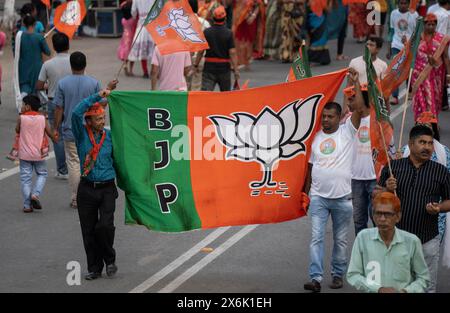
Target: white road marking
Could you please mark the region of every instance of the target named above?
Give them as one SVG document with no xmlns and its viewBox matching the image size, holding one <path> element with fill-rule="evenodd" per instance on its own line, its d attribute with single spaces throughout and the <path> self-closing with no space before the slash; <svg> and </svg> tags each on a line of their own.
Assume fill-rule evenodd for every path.
<svg viewBox="0 0 450 313">
<path fill-rule="evenodd" d="M 228 230 L 231 227 L 221 227 L 214 231 L 193 247 L 161 270 L 132 290 L 131 289 L 130 293 L 142 293 L 150 288 L 160 280 L 169 274 L 187 261 L 196 254 L 203 248 L 208 245 Z"/>
<path fill-rule="evenodd" d="M 241 239 L 255 229 L 259 225 L 250 225 L 245 227 L 235 234 L 212 252 L 206 256 L 171 282 L 165 287 L 157 292 L 162 293 L 168 293 L 172 292 L 176 289 L 186 281 L 197 273 L 207 265 L 215 259 Z"/>
</svg>

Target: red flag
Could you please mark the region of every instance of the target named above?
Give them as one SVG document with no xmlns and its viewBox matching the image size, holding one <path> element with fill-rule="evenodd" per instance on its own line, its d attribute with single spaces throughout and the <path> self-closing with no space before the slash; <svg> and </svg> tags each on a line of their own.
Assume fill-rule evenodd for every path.
<svg viewBox="0 0 450 313">
<path fill-rule="evenodd" d="M 64 33 L 71 39 L 84 18 L 86 14 L 86 10 L 84 0 L 76 0 L 64 3 L 56 8 L 54 20 L 56 29 L 60 32 Z"/>
<path fill-rule="evenodd" d="M 188 51 L 192 52 L 201 51 L 209 48 L 208 44 L 204 36 L 200 22 L 193 12 L 187 0 L 181 0 L 177 1 L 169 0 L 165 4 L 158 16 L 145 26 L 151 35 L 159 49 L 160 53 L 163 55 L 183 51 Z"/>
<path fill-rule="evenodd" d="M 48 8 L 50 8 L 51 7 L 50 0 L 41 0 L 42 3 Z"/>
</svg>

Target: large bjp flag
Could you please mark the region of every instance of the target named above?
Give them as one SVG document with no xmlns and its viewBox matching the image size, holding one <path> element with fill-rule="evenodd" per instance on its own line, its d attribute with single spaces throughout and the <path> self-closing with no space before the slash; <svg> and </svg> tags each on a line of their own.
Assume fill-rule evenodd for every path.
<svg viewBox="0 0 450 313">
<path fill-rule="evenodd" d="M 194 52 L 208 49 L 209 47 L 202 31 L 202 27 L 197 17 L 193 12 L 187 0 L 156 0 L 148 14 L 145 24 L 146 29 L 151 35 L 159 50 L 162 55 L 183 51 L 187 51 Z"/>
<path fill-rule="evenodd" d="M 341 71 L 288 83 L 230 92 L 173 92 L 113 91 L 109 98 L 114 158 L 119 187 L 125 192 L 126 200 L 125 206 L 126 224 L 142 224 L 153 231 L 176 232 L 224 226 L 283 222 L 304 216 L 309 202 L 308 196 L 302 192 L 308 165 L 311 144 L 316 132 L 320 129 L 320 117 L 323 106 L 334 98 L 346 74 L 346 69 Z"/>
</svg>

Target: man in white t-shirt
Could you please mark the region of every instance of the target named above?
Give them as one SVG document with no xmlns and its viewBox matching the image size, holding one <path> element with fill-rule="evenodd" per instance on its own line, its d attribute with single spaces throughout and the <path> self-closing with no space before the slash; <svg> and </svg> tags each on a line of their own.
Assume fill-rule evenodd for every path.
<svg viewBox="0 0 450 313">
<path fill-rule="evenodd" d="M 410 12 L 409 8 L 410 0 L 399 0 L 398 5 L 398 9 L 393 10 L 390 17 L 390 35 L 392 35 L 392 41 L 390 49 L 386 56 L 388 60 L 393 56 L 395 57 L 404 47 L 405 43 L 409 40 L 413 33 L 416 26 L 416 20 L 419 16 L 417 12 Z M 398 98 L 399 92 L 398 88 L 393 91 L 392 95 L 393 99 L 391 101 L 392 104 L 398 104 L 399 102 Z"/>
<path fill-rule="evenodd" d="M 381 80 L 385 75 L 388 67 L 387 63 L 377 57 L 383 45 L 383 39 L 378 37 L 370 36 L 366 44 L 371 54 L 371 59 L 377 75 L 377 78 Z M 355 69 L 358 73 L 359 79 L 359 83 L 362 85 L 367 84 L 366 64 L 365 64 L 363 56 L 355 58 L 350 61 L 349 68 Z M 348 105 L 346 98 L 344 98 L 344 115 L 348 113 L 347 111 Z M 347 83 L 347 87 L 352 85 L 348 79 Z"/>
<path fill-rule="evenodd" d="M 172 54 L 161 55 L 158 47 L 156 46 L 153 54 L 152 61 L 151 80 L 152 90 L 162 90 L 187 91 L 187 84 L 185 76 L 188 74 L 192 63 L 190 53 L 186 51 L 171 53 Z M 157 83 L 159 80 L 159 88 L 157 88 Z"/>
<path fill-rule="evenodd" d="M 63 33 L 57 33 L 52 36 L 52 41 L 53 47 L 56 52 L 56 56 L 46 62 L 42 65 L 36 86 L 36 90 L 44 90 L 47 83 L 48 89 L 48 116 L 49 124 L 53 126 L 55 119 L 55 107 L 56 105 L 53 100 L 55 96 L 58 82 L 64 77 L 72 74 L 70 63 L 70 56 L 68 52 L 69 48 L 69 38 Z M 53 141 L 57 171 L 54 178 L 68 180 L 68 169 L 65 155 L 64 142 L 62 136 L 55 142 Z M 58 132 L 62 134 L 62 124 Z"/>
<path fill-rule="evenodd" d="M 436 32 L 438 32 L 445 35 L 450 35 L 450 12 L 449 14 L 450 6 L 450 1 L 448 0 L 438 0 L 438 3 L 432 6 L 428 9 L 427 13 L 432 13 L 436 15 L 438 21 L 437 25 Z"/>
<path fill-rule="evenodd" d="M 321 120 L 323 129 L 317 133 L 312 143 L 307 180 L 305 186 L 305 192 L 310 194 L 311 201 L 308 214 L 311 218 L 312 230 L 312 237 L 310 245 L 310 259 L 309 274 L 311 281 L 304 285 L 304 289 L 320 293 L 323 274 L 324 240 L 327 222 L 330 214 L 332 219 L 334 243 L 331 266 L 331 272 L 333 280 L 329 288 L 336 289 L 343 287 L 343 275 L 345 274 L 348 261 L 347 256 L 347 236 L 352 216 L 351 185 L 354 150 L 354 138 L 360 125 L 361 119 L 360 107 L 363 101 L 358 78 L 358 72 L 350 68 L 349 75 L 349 80 L 355 87 L 355 96 L 354 111 L 351 117 L 344 124 L 340 125 L 342 110 L 340 104 L 333 102 L 327 103 L 323 110 Z"/>
</svg>

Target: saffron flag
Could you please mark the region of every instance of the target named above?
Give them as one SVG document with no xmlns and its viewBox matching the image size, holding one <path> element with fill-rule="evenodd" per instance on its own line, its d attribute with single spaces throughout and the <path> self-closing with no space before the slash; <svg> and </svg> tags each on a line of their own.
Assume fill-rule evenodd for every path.
<svg viewBox="0 0 450 313">
<path fill-rule="evenodd" d="M 41 0 L 42 3 L 48 8 L 50 8 L 51 7 L 50 0 Z"/>
<path fill-rule="evenodd" d="M 384 77 L 381 82 L 381 86 L 383 93 L 384 98 L 388 100 L 392 92 L 392 91 L 396 89 L 408 78 L 410 70 L 414 68 L 414 65 L 417 51 L 423 29 L 423 18 L 419 17 L 417 20 L 415 29 L 413 34 L 404 47 L 395 57 L 389 66 Z"/>
<path fill-rule="evenodd" d="M 389 159 L 388 151 L 393 149 L 393 128 L 390 119 L 390 113 L 386 105 L 385 99 L 379 88 L 381 86 L 380 82 L 376 80 L 376 73 L 371 59 L 371 55 L 366 45 L 365 50 L 364 58 L 366 65 L 366 70 L 368 82 L 368 93 L 371 106 L 370 117 L 370 135 L 372 154 L 375 172 L 378 179 L 384 166 L 386 165 Z"/>
<path fill-rule="evenodd" d="M 127 224 L 141 224 L 152 230 L 168 232 L 176 232 L 224 226 L 283 222 L 304 216 L 309 202 L 308 196 L 302 192 L 310 153 L 310 147 L 315 134 L 321 127 L 319 118 L 324 105 L 333 99 L 346 75 L 346 69 L 341 71 L 289 83 L 222 93 L 201 92 L 141 91 L 113 91 L 109 98 L 111 121 L 111 128 L 118 185 L 126 194 L 125 220 Z"/>
<path fill-rule="evenodd" d="M 202 31 L 202 27 L 198 19 L 192 10 L 187 0 L 158 0 L 152 7 L 145 22 L 146 28 L 151 35 L 161 54 L 163 55 L 183 51 L 188 51 L 193 52 L 205 50 L 209 48 L 208 44 Z"/>
<path fill-rule="evenodd" d="M 307 52 L 304 44 L 302 44 L 299 50 L 299 52 L 295 58 L 289 72 L 287 80 L 289 82 L 306 78 L 312 77 L 312 75 Z"/>
<path fill-rule="evenodd" d="M 55 28 L 60 32 L 64 33 L 71 39 L 81 23 L 84 18 L 86 14 L 86 9 L 84 0 L 75 0 L 73 1 L 67 2 L 60 5 L 56 8 L 55 13 L 54 19 L 55 23 Z"/>
</svg>

